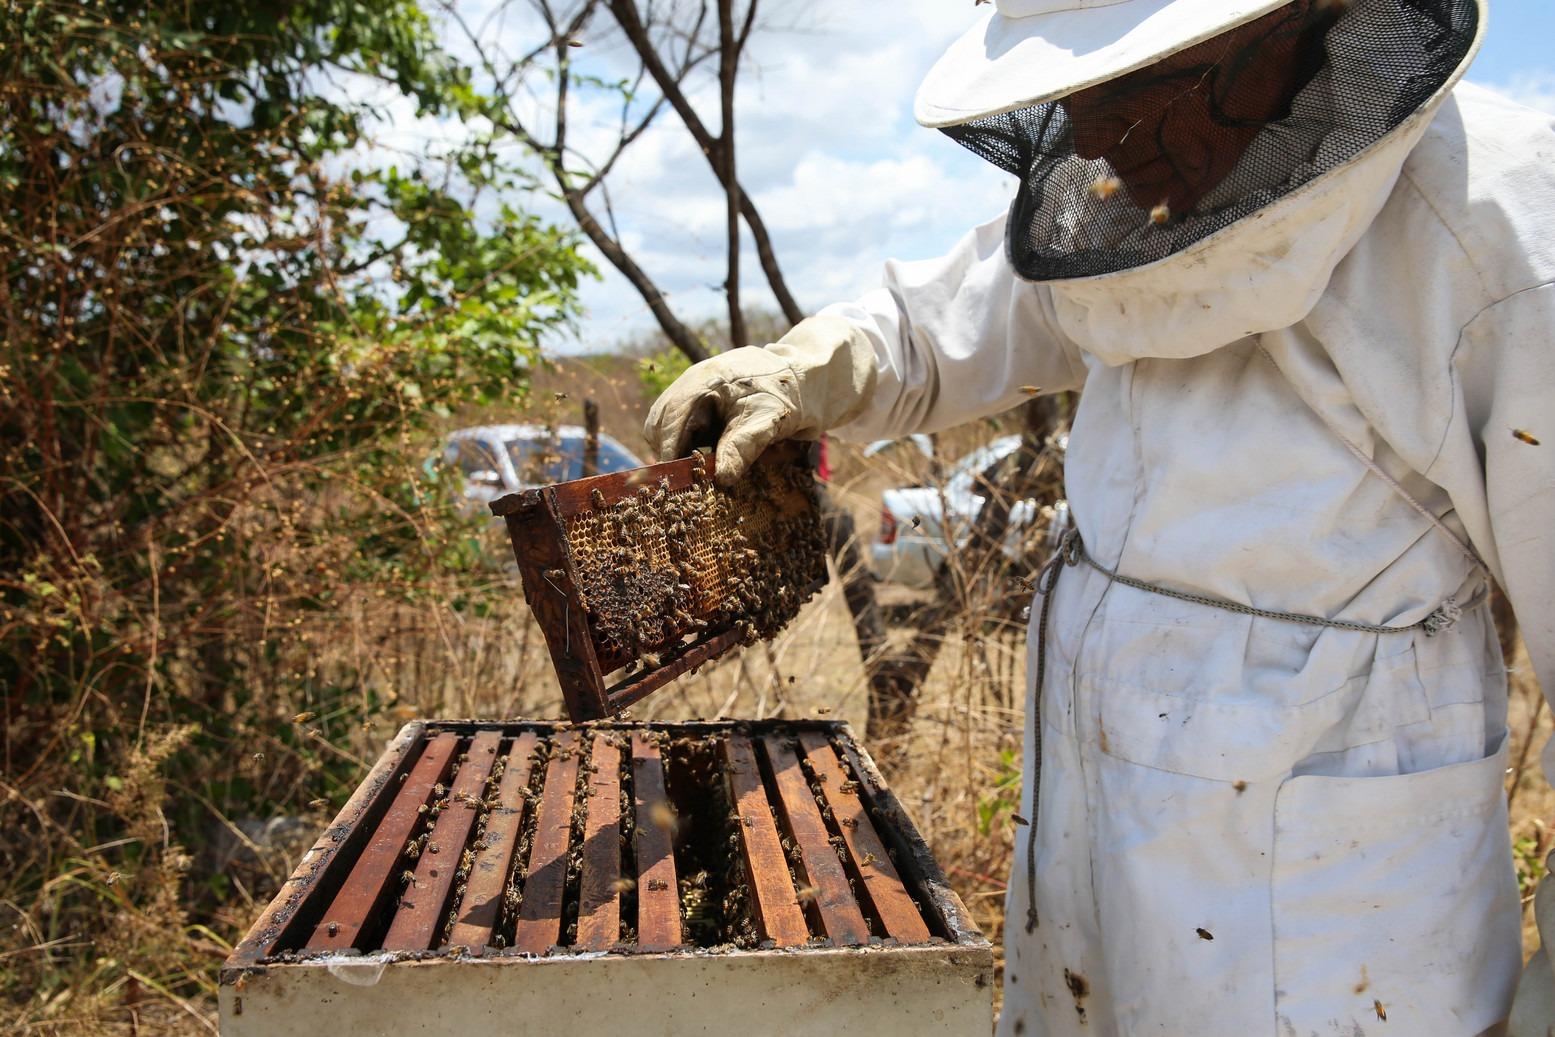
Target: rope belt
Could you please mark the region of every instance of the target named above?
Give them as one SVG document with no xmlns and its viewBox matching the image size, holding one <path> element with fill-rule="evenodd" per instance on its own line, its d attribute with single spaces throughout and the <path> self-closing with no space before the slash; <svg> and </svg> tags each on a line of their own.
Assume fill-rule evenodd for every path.
<svg viewBox="0 0 1555 1037">
<path fill-rule="evenodd" d="M 1042 597 L 1038 628 L 1035 694 L 1030 706 L 1034 750 L 1032 816 L 1028 821 L 1027 858 L 1028 911 L 1026 932 L 1034 932 L 1039 922 L 1035 901 L 1036 871 L 1035 847 L 1041 748 L 1040 703 L 1046 671 L 1046 640 L 1050 607 L 1059 577 L 1065 568 L 1085 564 L 1112 582 L 1143 591 L 1228 612 L 1297 624 L 1381 635 L 1420 631 L 1432 638 L 1454 626 L 1466 611 L 1478 607 L 1488 599 L 1488 585 L 1461 607 L 1454 597 L 1447 597 L 1439 607 L 1417 623 L 1392 626 L 1371 624 L 1265 609 L 1174 589 L 1122 575 L 1097 563 L 1086 551 L 1077 527 L 1064 531 L 1056 551 L 1043 566 L 1036 582 L 1036 590 Z"/>
</svg>

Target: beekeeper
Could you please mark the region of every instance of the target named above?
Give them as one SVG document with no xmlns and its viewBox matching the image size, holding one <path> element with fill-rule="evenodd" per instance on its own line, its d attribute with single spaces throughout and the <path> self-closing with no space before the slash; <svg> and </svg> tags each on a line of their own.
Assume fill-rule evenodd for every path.
<svg viewBox="0 0 1555 1037">
<path fill-rule="evenodd" d="M 1504 1026 L 1519 982 L 1519 910 L 1505 810 L 1507 677 L 1485 598 L 1492 578 L 1509 594 L 1544 688 L 1555 689 L 1555 143 L 1549 119 L 1459 81 L 1486 29 L 1484 0 L 997 0 L 928 74 L 915 114 L 1020 180 L 1012 206 L 936 261 L 888 264 L 884 288 L 819 313 L 769 348 L 740 348 L 692 367 L 653 408 L 647 432 L 662 457 L 680 453 L 700 426 L 719 422 L 718 475 L 733 478 L 772 440 L 824 432 L 865 440 L 941 429 L 1016 406 L 1026 385 L 1081 393 L 1067 457 L 1067 487 L 1077 527 L 1040 579 L 1030 671 L 1041 689 L 1026 740 L 1025 810 L 1036 826 L 1020 836 L 1008 893 L 1003 1035 L 1475 1035 Z M 1545 1035 L 1554 975 L 1541 956 L 1524 982 L 1513 1032 Z"/>
</svg>

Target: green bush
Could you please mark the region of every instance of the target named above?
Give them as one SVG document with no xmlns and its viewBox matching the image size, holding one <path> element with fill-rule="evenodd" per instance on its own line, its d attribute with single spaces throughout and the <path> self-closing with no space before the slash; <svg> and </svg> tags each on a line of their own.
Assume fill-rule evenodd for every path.
<svg viewBox="0 0 1555 1037">
<path fill-rule="evenodd" d="M 305 0 L 228 4 L 44 1 L 0 9 L 0 509 L 0 685 L 5 697 L 0 799 L 0 896 L 18 916 L 3 925 L 22 949 L 0 973 L 0 992 L 26 1020 L 79 1012 L 84 990 L 198 991 L 233 926 L 213 916 L 234 878 L 199 862 L 205 834 L 237 817 L 299 812 L 344 793 L 361 768 L 362 728 L 392 706 L 393 694 L 316 650 L 370 603 L 472 607 L 469 572 L 481 563 L 476 524 L 452 512 L 446 486 L 428 493 L 421 467 L 436 420 L 470 404 L 520 398 L 541 337 L 575 318 L 578 279 L 591 273 L 572 236 L 522 211 L 529 182 L 482 139 L 468 73 L 439 52 L 415 0 Z M 375 123 L 367 83 L 449 130 L 433 161 L 378 169 L 357 158 Z"/>
</svg>

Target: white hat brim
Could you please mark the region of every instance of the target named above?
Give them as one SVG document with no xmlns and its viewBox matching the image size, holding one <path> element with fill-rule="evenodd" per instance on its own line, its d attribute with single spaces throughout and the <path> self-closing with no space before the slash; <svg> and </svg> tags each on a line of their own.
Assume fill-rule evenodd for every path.
<svg viewBox="0 0 1555 1037">
<path fill-rule="evenodd" d="M 1093 5 L 1018 18 L 1005 16 L 992 9 L 951 46 L 927 74 L 915 98 L 915 117 L 923 126 L 946 127 L 1052 100 L 1149 65 L 1286 5 L 1291 0 L 1117 0 L 1097 7 Z"/>
</svg>

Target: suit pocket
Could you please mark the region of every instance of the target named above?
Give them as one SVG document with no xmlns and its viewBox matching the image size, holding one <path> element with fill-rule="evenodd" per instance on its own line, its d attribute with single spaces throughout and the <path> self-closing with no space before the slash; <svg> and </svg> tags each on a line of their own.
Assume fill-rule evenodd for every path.
<svg viewBox="0 0 1555 1037">
<path fill-rule="evenodd" d="M 1108 755 L 1160 770 L 1226 782 L 1281 780 L 1318 748 L 1351 746 L 1392 738 L 1396 729 L 1430 719 L 1431 709 L 1410 649 L 1375 661 L 1370 671 L 1343 681 L 1339 686 L 1312 697 L 1301 694 L 1300 678 L 1269 678 L 1245 685 L 1217 686 L 1214 681 L 1164 690 L 1141 680 L 1124 683 L 1081 678 L 1081 686 L 1096 705 L 1099 748 Z"/>
<path fill-rule="evenodd" d="M 1508 752 L 1504 733 L 1495 752 L 1483 758 L 1411 774 L 1359 778 L 1301 775 L 1282 782 L 1275 801 L 1272 899 L 1278 1032 L 1329 1034 L 1367 1032 L 1385 1016 L 1391 1030 L 1427 1037 L 1466 1037 L 1505 1018 L 1521 963 L 1519 902 L 1511 861 L 1503 784 Z"/>
</svg>

